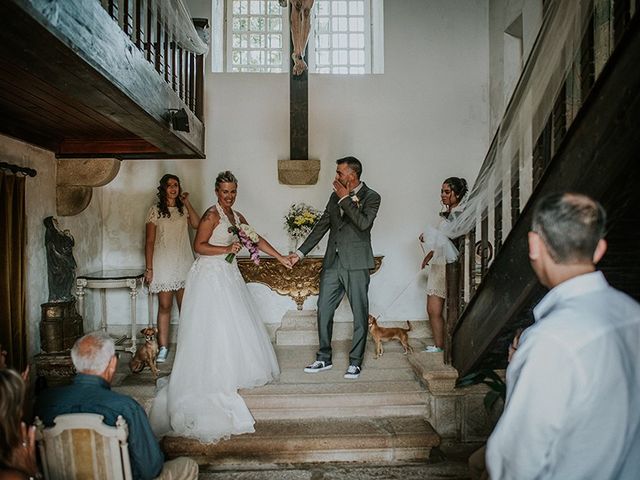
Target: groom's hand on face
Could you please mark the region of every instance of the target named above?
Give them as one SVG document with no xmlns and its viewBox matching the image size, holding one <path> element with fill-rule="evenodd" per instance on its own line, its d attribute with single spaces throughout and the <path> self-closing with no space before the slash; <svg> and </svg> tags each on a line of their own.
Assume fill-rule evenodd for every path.
<svg viewBox="0 0 640 480">
<path fill-rule="evenodd" d="M 347 186 L 343 186 L 338 180 L 334 180 L 333 185 L 334 190 L 336 193 L 339 199 L 349 195 L 349 189 L 348 187 L 349 185 L 348 183 Z"/>
</svg>

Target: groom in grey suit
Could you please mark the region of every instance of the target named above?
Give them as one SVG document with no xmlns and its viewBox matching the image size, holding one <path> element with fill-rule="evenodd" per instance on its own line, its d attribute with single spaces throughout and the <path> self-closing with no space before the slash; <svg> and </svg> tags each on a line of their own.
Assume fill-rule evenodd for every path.
<svg viewBox="0 0 640 480">
<path fill-rule="evenodd" d="M 374 267 L 374 258 L 371 243 L 371 230 L 381 202 L 380 195 L 360 181 L 362 170 L 362 163 L 356 157 L 346 157 L 337 160 L 336 176 L 333 185 L 334 190 L 321 217 L 297 252 L 289 255 L 293 265 L 310 252 L 329 230 L 329 237 L 320 280 L 317 323 L 319 338 L 319 349 L 316 355 L 316 361 L 306 367 L 304 372 L 315 373 L 332 368 L 332 350 L 331 345 L 334 313 L 345 294 L 349 300 L 354 318 L 352 347 L 349 356 L 350 364 L 344 377 L 354 379 L 359 376 L 365 350 L 368 327 L 368 290 L 370 278 L 369 270 Z"/>
</svg>

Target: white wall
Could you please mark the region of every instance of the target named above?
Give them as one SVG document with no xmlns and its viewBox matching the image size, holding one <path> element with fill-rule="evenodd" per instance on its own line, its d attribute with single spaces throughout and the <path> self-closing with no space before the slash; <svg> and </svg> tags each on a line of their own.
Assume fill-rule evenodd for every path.
<svg viewBox="0 0 640 480">
<path fill-rule="evenodd" d="M 78 273 L 101 268 L 102 213 L 100 207 L 99 195 L 93 199 L 88 209 L 76 217 L 56 217 L 56 161 L 52 153 L 5 136 L 0 136 L 0 159 L 6 162 L 35 169 L 37 173 L 37 177 L 26 177 L 25 202 L 27 223 L 26 232 L 26 319 L 28 327 L 28 349 L 30 356 L 40 352 L 39 328 L 41 317 L 41 304 L 48 301 L 47 263 L 44 242 L 45 229 L 43 223 L 44 218 L 51 216 L 58 218 L 61 229 L 70 229 L 75 239 L 74 255 L 78 264 Z M 90 317 L 95 316 L 91 304 L 88 311 Z"/>
<path fill-rule="evenodd" d="M 499 125 L 519 77 L 520 70 L 525 64 L 537 37 L 542 21 L 542 0 L 489 0 L 490 69 L 490 129 L 492 136 Z M 520 15 L 522 19 L 521 52 L 517 68 L 514 64 L 514 38 L 505 33 L 509 27 Z"/>
<path fill-rule="evenodd" d="M 277 160 L 289 157 L 288 74 L 208 74 L 206 78 L 206 159 L 201 161 L 125 161 L 117 178 L 103 189 L 103 259 L 105 267 L 143 265 L 144 215 L 154 199 L 156 182 L 166 171 L 179 175 L 200 211 L 214 203 L 213 182 L 218 171 L 229 169 L 240 179 L 237 207 L 262 234 L 283 251 L 288 245 L 282 219 L 290 203 L 304 201 L 322 209 L 330 193 L 336 158 L 355 154 L 364 164 L 363 180 L 382 195 L 382 205 L 373 232 L 374 253 L 386 255 L 381 270 L 371 278 L 370 299 L 372 312 L 393 319 L 425 319 L 424 278 L 418 280 L 396 301 L 398 294 L 417 277 L 421 257 L 416 239 L 424 224 L 437 222 L 440 182 L 449 175 L 464 176 L 472 182 L 489 145 L 489 72 L 488 1 L 458 1 L 389 0 L 385 1 L 385 75 L 346 76 L 311 75 L 309 81 L 309 156 L 321 160 L 320 178 L 316 186 L 298 187 L 279 185 L 277 178 Z M 288 309 L 296 308 L 294 302 L 260 285 L 251 285 L 268 323 L 277 323 Z M 110 323 L 127 323 L 128 299 L 123 291 L 119 300 L 110 301 Z M 190 4 L 193 17 L 210 16 L 210 3 L 206 0 L 193 0 Z M 146 318 L 146 306 L 141 301 L 138 308 L 139 318 Z M 304 308 L 314 308 L 316 299 L 309 299 Z"/>
</svg>

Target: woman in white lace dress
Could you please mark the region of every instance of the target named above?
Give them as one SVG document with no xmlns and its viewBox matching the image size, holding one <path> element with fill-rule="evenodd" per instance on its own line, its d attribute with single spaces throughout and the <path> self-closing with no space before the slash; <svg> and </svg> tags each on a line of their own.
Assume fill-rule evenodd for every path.
<svg viewBox="0 0 640 480">
<path fill-rule="evenodd" d="M 243 216 L 232 209 L 237 193 L 237 179 L 229 171 L 218 174 L 215 186 L 218 203 L 207 210 L 200 223 L 194 244 L 198 257 L 193 264 L 187 278 L 184 301 L 181 313 L 176 356 L 171 375 L 158 381 L 159 388 L 150 413 L 150 420 L 156 434 L 189 437 L 208 443 L 237 434 L 254 432 L 254 420 L 237 389 L 264 385 L 279 375 L 277 359 L 259 311 L 239 271 L 235 257 L 229 262 L 226 257 L 229 253 L 237 254 L 242 246 L 229 228 L 248 223 Z M 278 252 L 261 236 L 257 245 L 260 250 L 274 257 L 287 268 L 291 267 L 289 260 Z"/>
<path fill-rule="evenodd" d="M 422 262 L 422 269 L 430 265 L 427 281 L 427 312 L 435 344 L 426 346 L 425 351 L 432 353 L 442 352 L 444 347 L 444 326 L 443 311 L 446 294 L 446 264 L 456 260 L 458 254 L 457 250 L 446 235 L 444 225 L 452 219 L 462 208 L 460 204 L 468 189 L 466 179 L 457 177 L 450 177 L 444 180 L 441 189 L 441 202 L 445 209 L 439 214 L 443 217 L 438 228 L 428 227 L 424 233 L 420 235 L 419 240 L 425 243 L 427 253 Z"/>
<path fill-rule="evenodd" d="M 186 277 L 193 260 L 193 255 L 188 231 L 188 227 L 197 228 L 200 218 L 191 205 L 188 192 L 182 192 L 179 177 L 168 173 L 160 179 L 157 194 L 158 202 L 149 209 L 146 221 L 145 263 L 145 280 L 149 286 L 150 293 L 158 293 L 158 314 L 157 318 L 159 351 L 157 361 L 161 363 L 166 361 L 168 352 L 170 319 L 174 296 L 180 310 L 182 302 Z"/>
</svg>

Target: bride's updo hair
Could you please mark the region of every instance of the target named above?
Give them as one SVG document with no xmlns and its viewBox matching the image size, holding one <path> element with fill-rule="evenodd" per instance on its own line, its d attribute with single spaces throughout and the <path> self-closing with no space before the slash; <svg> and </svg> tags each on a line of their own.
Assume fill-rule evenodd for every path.
<svg viewBox="0 0 640 480">
<path fill-rule="evenodd" d="M 238 182 L 237 179 L 232 172 L 227 170 L 227 171 L 220 172 L 217 177 L 215 183 L 215 190 L 217 191 L 222 183 L 234 183 L 237 187 Z"/>
<path fill-rule="evenodd" d="M 466 179 L 457 177 L 450 177 L 445 179 L 443 183 L 448 185 L 456 195 L 459 201 L 463 200 L 462 199 L 468 191 L 468 187 Z"/>
</svg>

